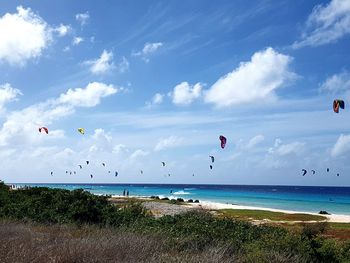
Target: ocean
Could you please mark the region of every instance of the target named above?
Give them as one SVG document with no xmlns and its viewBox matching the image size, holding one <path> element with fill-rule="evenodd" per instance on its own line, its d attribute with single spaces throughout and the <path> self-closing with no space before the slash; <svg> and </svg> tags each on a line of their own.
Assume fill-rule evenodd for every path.
<svg viewBox="0 0 350 263">
<path fill-rule="evenodd" d="M 333 214 L 339 214 L 350 215 L 350 187 L 334 187 L 286 186 L 236 185 L 192 185 L 150 184 L 15 184 L 21 186 L 25 185 L 32 186 L 43 186 L 53 188 L 58 188 L 72 190 L 81 188 L 94 194 L 105 195 L 122 195 L 124 189 L 129 191 L 129 196 L 157 196 L 162 197 L 190 199 L 204 201 L 208 201 L 226 204 L 233 204 L 246 206 L 261 207 L 287 210 L 318 213 L 321 209 Z"/>
</svg>

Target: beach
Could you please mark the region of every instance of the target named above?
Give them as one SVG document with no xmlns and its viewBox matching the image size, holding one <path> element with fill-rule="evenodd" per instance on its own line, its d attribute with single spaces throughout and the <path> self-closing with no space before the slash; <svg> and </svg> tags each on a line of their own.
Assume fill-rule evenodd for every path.
<svg viewBox="0 0 350 263">
<path fill-rule="evenodd" d="M 161 202 L 157 199 L 152 198 L 145 196 L 131 196 L 127 198 L 119 195 L 114 195 L 111 199 L 112 202 L 125 201 L 125 199 L 133 199 L 141 201 L 145 208 L 153 212 L 156 217 L 159 217 L 165 215 L 173 215 L 187 212 L 193 210 L 206 210 L 210 212 L 215 211 L 219 212 L 222 210 L 240 210 L 263 211 L 275 212 L 277 213 L 305 215 L 320 216 L 324 217 L 324 220 L 317 220 L 320 221 L 326 221 L 332 223 L 350 223 L 350 215 L 334 214 L 330 214 L 328 215 L 302 211 L 295 211 L 291 210 L 277 209 L 265 207 L 257 207 L 240 205 L 232 204 L 225 204 L 217 202 L 205 201 L 201 201 L 198 203 L 193 203 L 185 202 L 178 204 L 173 204 L 169 203 Z M 304 220 L 288 220 L 289 223 L 296 223 L 305 222 Z M 271 221 L 267 218 L 261 221 Z M 307 222 L 316 222 L 311 220 L 307 220 Z M 280 220 L 277 222 L 283 223 L 284 221 Z"/>
</svg>

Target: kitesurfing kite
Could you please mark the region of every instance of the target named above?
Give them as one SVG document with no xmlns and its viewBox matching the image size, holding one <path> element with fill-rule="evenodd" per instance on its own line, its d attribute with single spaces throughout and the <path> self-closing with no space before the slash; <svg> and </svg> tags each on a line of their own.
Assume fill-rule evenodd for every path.
<svg viewBox="0 0 350 263">
<path fill-rule="evenodd" d="M 105 168 L 105 163 L 103 163 L 102 164 Z"/>
<path fill-rule="evenodd" d="M 82 169 L 82 165 L 77 165 L 81 168 L 79 169 Z"/>
<path fill-rule="evenodd" d="M 306 176 L 305 175 L 307 172 L 307 170 L 303 169 L 302 170 L 303 173 L 302 176 Z"/>
<path fill-rule="evenodd" d="M 89 163 L 89 161 L 86 161 L 87 166 Z"/>
<path fill-rule="evenodd" d="M 41 134 L 42 131 L 46 132 L 47 135 L 48 133 L 49 132 L 47 127 L 41 127 L 38 129 Z"/>
<path fill-rule="evenodd" d="M 335 113 L 339 113 L 339 108 L 343 109 L 345 108 L 345 104 L 343 100 L 337 99 L 336 98 L 333 102 L 333 109 Z"/>
<path fill-rule="evenodd" d="M 116 170 L 115 175 L 116 178 L 118 176 L 118 172 Z"/>
<path fill-rule="evenodd" d="M 143 174 L 143 170 L 140 170 L 140 173 Z"/>
<path fill-rule="evenodd" d="M 90 177 L 93 178 L 93 176 L 94 175 L 90 174 Z"/>
<path fill-rule="evenodd" d="M 165 166 L 165 162 L 161 162 L 163 167 Z"/>
<path fill-rule="evenodd" d="M 52 177 L 53 173 L 51 170 L 51 175 Z"/>
<path fill-rule="evenodd" d="M 77 128 L 78 132 L 84 135 L 85 133 L 85 129 L 83 128 L 78 128 L 78 130 Z"/>
<path fill-rule="evenodd" d="M 313 175 L 314 173 L 315 175 L 315 170 L 311 170 Z"/>
<path fill-rule="evenodd" d="M 225 137 L 222 135 L 219 136 L 219 137 L 221 144 L 221 148 L 224 149 L 227 141 L 226 137 Z"/>
<path fill-rule="evenodd" d="M 214 168 L 212 167 L 214 166 L 210 165 L 210 169 Z"/>
<path fill-rule="evenodd" d="M 328 173 L 330 169 L 328 167 L 327 169 L 326 169 Z"/>
<path fill-rule="evenodd" d="M 214 163 L 214 159 L 215 161 L 214 156 L 208 156 L 211 158 L 211 162 Z"/>
</svg>

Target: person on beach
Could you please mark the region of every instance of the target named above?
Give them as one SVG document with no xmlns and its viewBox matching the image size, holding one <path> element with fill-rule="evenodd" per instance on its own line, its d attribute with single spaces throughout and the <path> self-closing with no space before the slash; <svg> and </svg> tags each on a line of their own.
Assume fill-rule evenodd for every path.
<svg viewBox="0 0 350 263">
<path fill-rule="evenodd" d="M 129 191 L 128 189 L 126 193 L 127 197 L 129 197 Z"/>
<path fill-rule="evenodd" d="M 126 192 L 124 188 L 123 192 L 123 196 L 125 196 L 125 192 Z"/>
</svg>

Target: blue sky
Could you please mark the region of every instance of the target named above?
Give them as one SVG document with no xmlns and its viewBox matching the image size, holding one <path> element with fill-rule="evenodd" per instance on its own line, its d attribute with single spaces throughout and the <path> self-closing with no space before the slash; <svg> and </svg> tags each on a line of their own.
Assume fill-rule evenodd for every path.
<svg viewBox="0 0 350 263">
<path fill-rule="evenodd" d="M 337 114 L 332 111 L 333 98 L 342 98 L 346 105 L 350 100 L 350 0 L 314 1 L 266 1 L 111 1 L 103 3 L 92 1 L 6 1 L 0 4 L 0 134 L 1 179 L 8 182 L 173 183 L 333 185 L 350 186 L 350 112 L 346 109 Z M 221 150 L 218 138 L 222 134 L 229 139 L 226 148 Z M 38 133 L 38 127 L 47 126 L 50 134 Z M 211 171 L 209 154 L 216 157 Z M 78 127 L 86 128 L 84 136 L 77 132 Z M 304 178 L 300 173 L 305 167 L 309 172 Z M 91 162 L 79 170 L 79 166 L 87 160 Z M 76 175 L 65 174 L 65 171 L 77 171 Z M 113 176 L 114 171 L 120 172 L 118 177 Z M 317 173 L 311 176 L 311 168 Z M 162 167 L 162 160 L 168 165 Z"/>
</svg>

